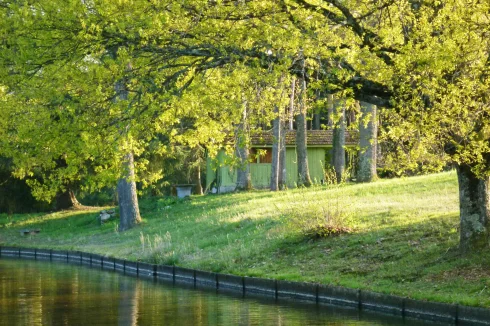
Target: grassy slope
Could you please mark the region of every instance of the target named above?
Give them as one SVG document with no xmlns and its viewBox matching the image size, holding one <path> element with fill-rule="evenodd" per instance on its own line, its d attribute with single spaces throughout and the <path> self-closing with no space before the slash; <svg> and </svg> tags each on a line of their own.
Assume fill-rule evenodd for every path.
<svg viewBox="0 0 490 326">
<path fill-rule="evenodd" d="M 144 221 L 140 226 L 123 233 L 117 233 L 117 220 L 100 226 L 96 219 L 97 211 L 52 213 L 47 215 L 20 215 L 10 218 L 0 215 L 0 244 L 79 250 L 132 259 L 243 275 L 334 284 L 396 294 L 414 298 L 490 307 L 490 252 L 462 256 L 457 252 L 458 236 L 458 204 L 456 175 L 452 172 L 428 176 L 380 181 L 375 183 L 326 188 L 297 189 L 278 193 L 263 191 L 215 196 L 194 197 L 190 200 L 153 199 L 140 203 Z M 317 240 L 306 239 L 299 234 L 296 224 L 289 222 L 294 218 L 312 218 L 337 209 L 352 217 L 345 222 L 355 229 L 351 234 Z M 31 237 L 21 237 L 19 231 L 25 228 L 40 228 L 42 233 Z"/>
</svg>

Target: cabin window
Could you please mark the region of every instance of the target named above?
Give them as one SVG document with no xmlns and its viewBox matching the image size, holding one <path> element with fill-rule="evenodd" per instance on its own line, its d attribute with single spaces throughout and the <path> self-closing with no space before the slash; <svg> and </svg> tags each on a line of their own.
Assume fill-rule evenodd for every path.
<svg viewBox="0 0 490 326">
<path fill-rule="evenodd" d="M 272 149 L 270 148 L 251 148 L 250 151 L 250 162 L 253 163 L 272 163 Z"/>
</svg>

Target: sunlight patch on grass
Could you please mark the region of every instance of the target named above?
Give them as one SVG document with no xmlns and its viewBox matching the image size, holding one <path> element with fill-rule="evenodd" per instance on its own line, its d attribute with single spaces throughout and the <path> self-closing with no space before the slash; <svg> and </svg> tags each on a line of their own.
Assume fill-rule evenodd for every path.
<svg viewBox="0 0 490 326">
<path fill-rule="evenodd" d="M 118 257 L 241 275 L 297 280 L 334 284 L 418 298 L 429 298 L 440 301 L 490 306 L 490 298 L 485 288 L 489 276 L 481 271 L 490 267 L 490 253 L 480 253 L 463 257 L 458 254 L 458 200 L 456 176 L 453 172 L 411 178 L 383 180 L 368 184 L 352 184 L 294 189 L 282 192 L 257 191 L 219 195 L 198 196 L 183 200 L 172 198 L 157 198 L 141 201 L 141 212 L 145 222 L 130 230 L 122 233 L 117 232 L 118 220 L 101 225 L 95 221 L 98 210 L 91 212 L 67 212 L 44 215 L 27 215 L 13 216 L 9 222 L 5 216 L 0 216 L 0 244 L 80 250 Z M 301 232 L 301 227 L 290 222 L 299 216 L 307 223 L 315 221 L 329 212 L 339 210 L 348 217 L 337 223 L 352 229 L 351 233 L 325 238 L 305 237 Z M 18 231 L 27 225 L 41 229 L 41 234 L 29 238 L 20 236 Z"/>
</svg>

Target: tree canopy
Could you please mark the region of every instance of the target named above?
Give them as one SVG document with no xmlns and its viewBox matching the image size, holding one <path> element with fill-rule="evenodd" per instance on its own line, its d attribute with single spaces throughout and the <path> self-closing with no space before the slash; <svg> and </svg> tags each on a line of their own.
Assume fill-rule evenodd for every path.
<svg viewBox="0 0 490 326">
<path fill-rule="evenodd" d="M 487 193 L 490 164 L 489 132 L 490 4 L 484 1 L 355 0 L 159 1 L 116 1 L 100 0 L 40 1 L 22 2 L 1 0 L 0 5 L 0 32 L 4 35 L 0 52 L 2 89 L 2 118 L 8 121 L 2 132 L 2 154 L 14 158 L 17 176 L 29 176 L 34 168 L 48 172 L 43 179 L 50 182 L 35 185 L 41 194 L 50 194 L 50 183 L 58 186 L 83 178 L 89 185 L 104 184 L 121 176 L 121 162 L 126 152 L 143 153 L 157 133 L 165 132 L 192 146 L 198 143 L 211 143 L 221 140 L 224 120 L 230 126 L 237 121 L 239 103 L 251 88 L 239 84 L 241 80 L 266 80 L 272 86 L 280 74 L 297 75 L 301 73 L 300 62 L 304 57 L 308 79 L 315 74 L 318 88 L 327 93 L 388 107 L 383 128 L 386 137 L 394 144 L 390 162 L 401 167 L 417 164 L 431 155 L 457 165 L 460 179 L 462 248 L 488 247 L 490 230 Z M 179 133 L 185 118 L 192 120 L 192 128 Z M 128 96 L 118 99 L 118 85 L 124 85 Z M 137 161 L 137 169 L 143 170 L 145 161 Z M 469 184 L 471 191 L 464 191 L 464 184 Z"/>
</svg>

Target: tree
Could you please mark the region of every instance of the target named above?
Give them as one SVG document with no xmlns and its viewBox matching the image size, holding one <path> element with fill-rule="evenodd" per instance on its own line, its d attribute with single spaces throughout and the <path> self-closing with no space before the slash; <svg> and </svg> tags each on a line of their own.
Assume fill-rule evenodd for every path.
<svg viewBox="0 0 490 326">
<path fill-rule="evenodd" d="M 252 189 L 251 176 L 250 172 L 249 157 L 250 156 L 249 149 L 250 140 L 249 139 L 248 121 L 247 112 L 247 103 L 245 102 L 243 106 L 243 110 L 242 121 L 237 125 L 236 130 L 236 156 L 239 161 L 237 171 L 237 183 L 236 190 L 248 190 Z"/>
<path fill-rule="evenodd" d="M 271 184 L 270 189 L 273 191 L 284 190 L 286 186 L 286 149 L 285 138 L 287 130 L 285 127 L 285 123 L 282 110 L 279 109 L 277 105 L 274 108 L 274 113 L 278 115 L 273 122 L 273 137 L 272 152 L 271 175 Z"/>
<path fill-rule="evenodd" d="M 279 108 L 283 107 L 285 90 L 283 85 L 284 81 L 284 75 L 282 74 L 278 81 L 277 90 L 276 94 L 278 103 L 274 104 L 274 119 L 272 125 L 273 140 L 272 149 L 271 176 L 271 182 L 270 187 L 271 191 L 283 190 L 285 183 L 285 136 L 283 111 L 283 110 Z"/>
<path fill-rule="evenodd" d="M 301 49 L 305 58 L 320 58 L 325 63 L 320 74 L 325 81 L 324 93 L 335 94 L 392 109 L 384 133 L 399 145 L 397 154 L 405 154 L 406 164 L 416 164 L 416 159 L 443 151 L 445 160 L 456 165 L 460 182 L 461 249 L 467 251 L 489 248 L 490 227 L 486 209 L 488 202 L 485 190 L 490 173 L 489 98 L 489 2 L 473 0 L 464 3 L 458 0 L 429 1 L 389 0 L 373 1 L 302 0 L 219 2 L 201 1 L 121 2 L 105 1 L 96 2 L 55 0 L 41 3 L 2 2 L 0 6 L 0 27 L 5 38 L 0 49 L 0 75 L 3 85 L 23 103 L 22 111 L 32 107 L 40 110 L 28 116 L 38 123 L 33 130 L 41 130 L 43 124 L 48 136 L 30 134 L 18 124 L 20 130 L 11 137 L 19 144 L 27 140 L 39 149 L 36 155 L 47 169 L 59 157 L 66 157 L 69 168 L 62 170 L 67 175 L 76 176 L 85 169 L 83 162 L 97 158 L 97 169 L 105 172 L 105 181 L 120 175 L 124 153 L 116 151 L 121 140 L 118 130 L 130 119 L 137 120 L 129 136 L 134 143 L 135 156 L 144 149 L 155 130 L 163 124 L 173 124 L 177 118 L 165 115 L 171 102 L 201 74 L 210 69 L 243 63 L 250 67 L 267 69 L 272 65 L 284 65 L 294 70 L 294 59 Z M 131 106 L 111 104 L 115 95 L 112 84 L 127 75 Z M 29 174 L 33 168 L 30 164 L 21 164 L 18 173 Z M 54 127 L 46 123 L 54 112 L 61 118 Z M 117 62 L 106 55 L 110 49 L 117 49 Z M 30 161 L 19 156 L 15 164 Z M 40 192 L 53 193 L 48 188 L 40 186 Z M 129 72 L 125 71 L 128 61 L 134 65 Z M 102 150 L 97 142 L 111 144 Z M 64 143 L 80 146 L 75 151 Z M 15 117 L 16 108 L 10 107 L 11 116 Z M 46 144 L 51 145 L 46 153 L 41 150 Z M 38 135 L 43 144 L 34 140 Z"/>
<path fill-rule="evenodd" d="M 275 191 L 279 190 L 280 166 L 280 158 L 281 152 L 280 148 L 281 144 L 281 133 L 283 132 L 282 127 L 282 121 L 278 106 L 273 106 L 276 117 L 273 121 L 273 132 L 272 130 L 273 136 L 272 152 L 271 173 L 271 177 L 270 190 Z"/>
<path fill-rule="evenodd" d="M 335 100 L 333 107 L 334 122 L 333 131 L 332 158 L 332 161 L 335 172 L 337 182 L 340 183 L 343 181 L 345 170 L 345 154 L 345 134 L 346 130 L 345 111 L 345 101 L 339 100 Z"/>
<path fill-rule="evenodd" d="M 287 166 L 286 149 L 286 135 L 287 131 L 286 122 L 283 118 L 280 125 L 281 131 L 280 130 L 279 148 L 279 171 L 278 184 L 279 190 L 285 190 L 287 186 L 287 169 L 286 164 Z"/>
<path fill-rule="evenodd" d="M 180 116 L 169 114 L 182 94 L 202 72 L 244 59 L 239 56 L 230 56 L 230 47 L 213 44 L 211 49 L 207 40 L 210 25 L 193 23 L 203 10 L 215 12 L 215 6 L 202 3 L 167 1 L 160 3 L 114 3 L 110 1 L 91 3 L 76 1 L 61 2 L 53 1 L 48 4 L 33 3 L 28 6 L 22 3 L 10 3 L 0 6 L 2 33 L 9 36 L 1 50 L 1 75 L 9 97 L 17 99 L 22 106 L 9 106 L 11 121 L 6 154 L 13 156 L 19 178 L 32 175 L 34 169 L 50 172 L 52 183 L 41 183 L 33 180 L 34 193 L 49 201 L 62 187 L 64 180 L 78 180 L 82 174 L 87 173 L 86 187 L 92 190 L 119 179 L 134 175 L 130 165 L 149 145 L 149 141 L 158 133 L 164 130 L 172 134 Z M 128 97 L 114 101 L 119 95 L 112 85 L 118 80 L 123 81 Z M 61 158 L 67 162 L 66 169 L 53 169 L 53 162 Z M 13 149 L 20 144 L 29 144 L 29 151 L 16 153 Z M 217 32 L 225 25 L 234 25 L 226 21 L 214 27 Z M 137 168 L 144 170 L 146 162 L 136 160 Z M 249 55 L 260 57 L 262 52 L 253 50 Z M 235 42 L 236 38 L 231 34 L 225 35 Z M 88 169 L 86 162 L 94 162 Z M 126 129 L 130 120 L 132 128 Z M 202 45 L 195 40 L 204 40 Z M 136 198 L 132 195 L 122 198 Z"/>
<path fill-rule="evenodd" d="M 123 140 L 122 144 L 124 155 L 122 162 L 122 166 L 123 172 L 117 183 L 117 189 L 120 221 L 119 226 L 119 231 L 124 231 L 129 229 L 141 222 L 136 185 L 135 176 L 134 155 L 132 149 L 127 147 L 127 142 Z M 127 86 L 126 88 L 127 81 L 123 79 L 116 82 L 115 87 L 116 94 L 115 99 L 116 104 L 120 101 L 127 101 L 129 96 Z M 127 134 L 131 126 L 129 122 L 119 130 L 123 137 Z M 112 57 L 117 59 L 117 53 L 113 53 Z M 128 63 L 127 71 L 131 68 L 131 63 Z"/>
<path fill-rule="evenodd" d="M 300 87 L 299 102 L 299 111 L 296 117 L 296 147 L 297 155 L 298 177 L 298 186 L 303 186 L 308 187 L 312 185 L 312 182 L 309 173 L 307 150 L 306 121 L 307 102 L 305 60 L 303 56 L 301 59 L 301 77 L 299 80 Z"/>
<path fill-rule="evenodd" d="M 120 219 L 119 228 L 120 231 L 124 231 L 132 227 L 137 223 L 141 222 L 141 218 L 139 210 L 135 178 L 134 165 L 134 157 L 132 152 L 129 152 L 125 157 L 123 163 L 124 173 L 118 181 L 117 186 Z"/>
<path fill-rule="evenodd" d="M 377 109 L 376 106 L 369 103 L 361 102 L 360 107 L 361 115 L 359 123 L 359 155 L 357 173 L 356 178 L 357 182 L 371 182 L 376 178 L 377 144 L 377 117 L 376 113 Z"/>
<path fill-rule="evenodd" d="M 6 213 L 10 215 L 17 213 L 27 213 L 39 211 L 48 211 L 52 209 L 49 205 L 43 202 L 36 201 L 32 195 L 29 187 L 25 182 L 25 180 L 20 180 L 12 176 L 12 164 L 11 160 L 0 156 L 0 213 Z"/>
<path fill-rule="evenodd" d="M 56 210 L 60 210 L 76 208 L 81 206 L 81 205 L 78 201 L 74 192 L 72 188 L 67 188 L 66 190 L 60 193 L 56 196 Z"/>
<path fill-rule="evenodd" d="M 17 167 L 17 176 L 24 177 L 33 175 L 33 169 L 44 173 L 44 179 L 42 183 L 35 179 L 31 182 L 35 195 L 49 201 L 56 192 L 62 191 L 57 201 L 64 205 L 77 203 L 70 186 L 73 181 L 79 181 L 82 175 L 87 175 L 88 182 L 87 187 L 96 188 L 105 183 L 104 174 L 112 179 L 122 173 L 124 179 L 131 176 L 132 180 L 121 180 L 118 185 L 120 202 L 121 229 L 125 229 L 138 219 L 133 163 L 133 149 L 125 147 L 126 152 L 118 152 L 132 135 L 125 132 L 128 118 L 133 113 L 125 105 L 136 97 L 129 95 L 124 74 L 128 69 L 116 69 L 126 67 L 129 61 L 121 46 L 112 46 L 103 41 L 86 29 L 86 22 L 95 19 L 98 7 L 89 8 L 82 3 L 71 2 L 64 6 L 53 3 L 42 6 L 35 4 L 26 11 L 23 4 L 10 4 L 1 12 L 11 24 L 15 18 L 22 17 L 19 30 L 14 32 L 17 38 L 10 39 L 7 47 L 9 51 L 1 54 L 6 68 L 5 77 L 10 89 L 10 97 L 15 98 L 20 105 L 16 107 L 9 107 L 10 117 L 19 117 L 24 110 L 24 117 L 11 121 L 11 133 L 8 138 L 17 141 L 11 143 L 14 150 L 6 148 L 7 154 L 12 156 Z M 120 80 L 118 89 L 124 89 L 124 94 L 107 86 L 113 84 L 115 80 Z M 130 206 L 137 215 L 130 218 L 124 208 Z M 17 153 L 14 148 L 24 144 L 25 152 Z M 21 50 L 25 56 L 19 61 L 15 56 Z M 75 17 L 85 12 L 87 21 Z M 46 47 L 46 51 L 37 51 L 38 46 Z M 87 168 L 87 161 L 96 163 Z M 130 198 L 133 203 L 123 203 Z M 62 41 L 57 37 L 63 33 Z M 53 162 L 64 162 L 55 166 Z M 30 25 L 35 20 L 36 26 Z M 110 7 L 108 11 L 116 8 Z"/>
<path fill-rule="evenodd" d="M 342 74 L 332 74 L 328 81 L 337 88 L 349 88 L 356 99 L 378 105 L 395 108 L 390 112 L 387 132 L 389 137 L 400 145 L 398 154 L 404 154 L 404 165 L 415 164 L 417 158 L 442 150 L 446 153 L 446 159 L 457 166 L 460 194 L 460 247 L 463 251 L 478 250 L 489 247 L 490 229 L 488 214 L 488 177 L 490 173 L 488 122 L 489 112 L 489 73 L 490 61 L 488 3 L 479 1 L 462 2 L 455 0 L 435 2 L 407 1 L 383 1 L 375 3 L 328 0 L 313 2 L 305 0 L 287 1 L 287 7 L 296 26 L 306 28 L 299 17 L 309 14 L 322 28 L 311 27 L 317 33 L 331 34 L 334 25 L 337 35 L 343 35 L 333 54 L 342 70 Z M 348 52 L 348 56 L 341 55 L 342 51 Z"/>
</svg>

